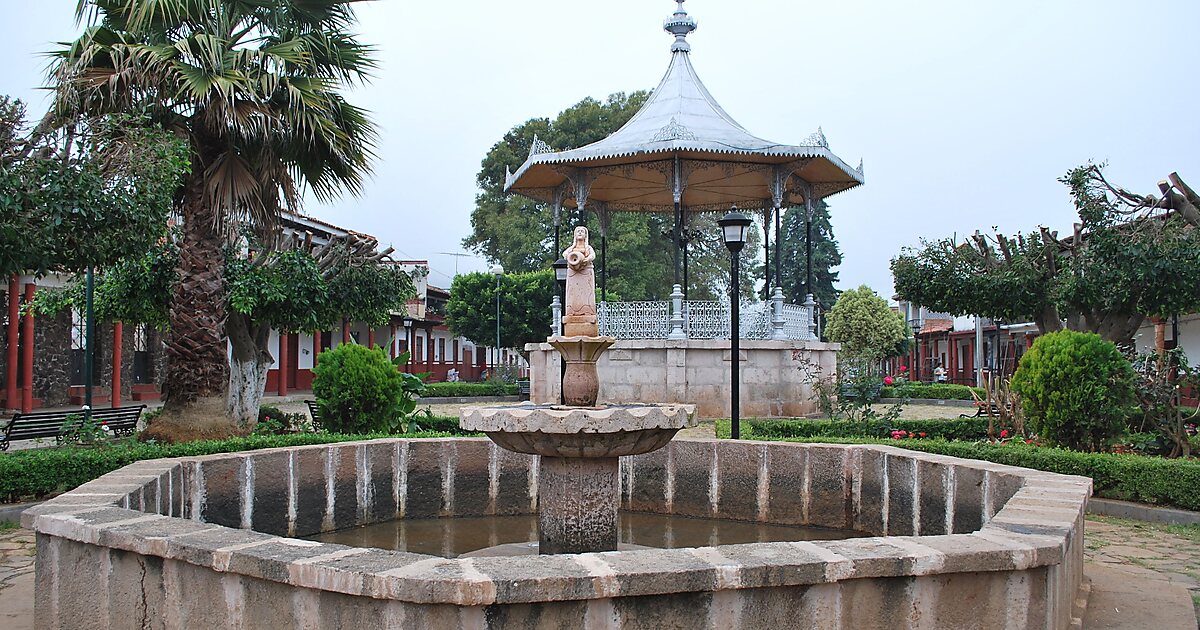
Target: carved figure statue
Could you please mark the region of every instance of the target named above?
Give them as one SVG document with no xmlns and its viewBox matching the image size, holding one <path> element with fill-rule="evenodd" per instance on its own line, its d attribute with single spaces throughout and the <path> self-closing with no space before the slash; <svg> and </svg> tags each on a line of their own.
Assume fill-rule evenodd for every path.
<svg viewBox="0 0 1200 630">
<path fill-rule="evenodd" d="M 588 244 L 588 228 L 581 226 L 574 228 L 573 244 L 562 253 L 568 264 L 568 273 L 566 283 L 566 305 L 563 323 L 565 336 L 594 336 L 598 335 L 595 293 L 595 280 L 593 262 L 596 256 L 595 250 Z"/>
</svg>

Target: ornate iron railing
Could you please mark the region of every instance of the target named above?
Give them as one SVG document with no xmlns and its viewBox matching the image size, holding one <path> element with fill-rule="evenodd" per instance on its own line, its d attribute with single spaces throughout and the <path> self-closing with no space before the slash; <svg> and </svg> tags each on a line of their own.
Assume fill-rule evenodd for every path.
<svg viewBox="0 0 1200 630">
<path fill-rule="evenodd" d="M 599 334 L 622 339 L 667 339 L 670 333 L 671 301 L 645 302 L 602 302 L 597 305 Z M 730 311 L 727 303 L 716 301 L 693 301 L 682 301 L 683 329 L 689 339 L 728 339 L 730 332 Z M 740 336 L 744 339 L 771 339 L 774 331 L 772 323 L 772 304 L 768 302 L 742 304 L 740 316 Z M 783 304 L 783 337 L 792 340 L 810 340 L 815 339 L 811 309 L 805 305 Z"/>
<path fill-rule="evenodd" d="M 670 302 L 639 301 L 639 302 L 600 302 L 597 306 L 597 317 L 600 334 L 621 339 L 665 339 L 670 331 Z"/>
</svg>

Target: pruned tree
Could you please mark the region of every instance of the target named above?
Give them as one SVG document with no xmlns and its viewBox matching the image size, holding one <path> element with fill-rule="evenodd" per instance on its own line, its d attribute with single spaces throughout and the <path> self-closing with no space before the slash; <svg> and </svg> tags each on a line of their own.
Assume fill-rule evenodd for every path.
<svg viewBox="0 0 1200 630">
<path fill-rule="evenodd" d="M 551 318 L 550 305 L 556 290 L 553 271 L 505 274 L 500 280 L 500 324 L 501 346 L 522 350 L 527 343 L 544 341 L 551 333 Z M 450 298 L 446 306 L 447 323 L 454 335 L 460 335 L 482 346 L 494 346 L 496 337 L 496 278 L 489 274 L 478 272 L 456 276 L 450 290 Z"/>
<path fill-rule="evenodd" d="M 1079 218 L 1071 235 L 1064 238 L 1045 227 L 1015 236 L 974 234 L 963 240 L 953 236 L 904 251 L 891 262 L 897 293 L 906 299 L 943 312 L 980 315 L 1003 321 L 1034 321 L 1042 333 L 1065 329 L 1097 333 L 1107 340 L 1126 346 L 1148 315 L 1167 316 L 1192 312 L 1200 307 L 1200 232 L 1197 228 L 1196 195 L 1176 174 L 1160 185 L 1163 196 L 1139 196 L 1109 184 L 1104 178 L 1101 165 L 1088 164 L 1072 170 L 1059 181 L 1069 186 Z"/>
</svg>

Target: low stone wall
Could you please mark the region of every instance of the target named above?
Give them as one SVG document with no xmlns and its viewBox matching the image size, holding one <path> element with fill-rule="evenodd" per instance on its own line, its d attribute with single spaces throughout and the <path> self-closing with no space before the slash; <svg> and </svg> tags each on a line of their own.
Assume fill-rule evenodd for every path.
<svg viewBox="0 0 1200 630">
<path fill-rule="evenodd" d="M 597 362 L 600 386 L 598 403 L 605 404 L 636 402 L 643 403 L 678 403 L 695 404 L 699 418 L 730 417 L 730 340 L 618 340 Z M 779 341 L 741 340 L 741 410 L 744 417 L 786 417 L 804 416 L 818 411 L 817 401 L 801 367 L 810 366 L 827 375 L 836 370 L 836 355 L 839 345 L 812 341 Z M 559 402 L 560 353 L 547 343 L 526 344 L 531 371 L 531 402 L 542 404 Z"/>
<path fill-rule="evenodd" d="M 38 628 L 190 628 L 194 627 L 679 628 L 788 627 L 837 628 L 1067 628 L 1082 572 L 1083 517 L 1091 480 L 880 446 L 678 440 L 659 452 L 622 459 L 621 502 L 627 510 L 859 529 L 875 536 L 835 541 L 742 544 L 692 549 L 628 551 L 571 555 L 451 559 L 285 538 L 396 518 L 530 513 L 536 506 L 537 458 L 505 452 L 484 439 L 385 440 L 142 462 L 125 467 L 25 512 L 23 522 L 37 531 L 36 623 Z"/>
</svg>

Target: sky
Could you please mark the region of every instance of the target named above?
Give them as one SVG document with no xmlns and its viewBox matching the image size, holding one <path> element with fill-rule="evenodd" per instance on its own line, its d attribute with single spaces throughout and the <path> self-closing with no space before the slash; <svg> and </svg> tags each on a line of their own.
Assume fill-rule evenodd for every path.
<svg viewBox="0 0 1200 630">
<path fill-rule="evenodd" d="M 1088 160 L 1109 162 L 1108 179 L 1133 190 L 1151 192 L 1172 171 L 1200 186 L 1199 51 L 1189 30 L 1200 21 L 1200 3 L 1193 0 L 1087 0 L 766 2 L 761 0 L 689 0 L 684 6 L 700 26 L 688 39 L 697 73 L 724 109 L 753 134 L 784 144 L 797 144 L 821 126 L 834 152 L 851 165 L 865 160 L 866 185 L 829 198 L 835 236 L 843 252 L 839 289 L 866 284 L 887 297 L 893 292 L 888 263 L 902 248 L 930 239 L 997 227 L 1007 233 L 1043 225 L 1068 233 L 1075 218 L 1066 188 L 1055 179 Z M 610 0 L 584 3 L 555 0 L 420 2 L 377 0 L 359 8 L 361 40 L 377 47 L 380 67 L 373 83 L 350 90 L 349 100 L 372 111 L 381 133 L 375 172 L 362 195 L 324 204 L 310 200 L 303 211 L 335 224 L 375 235 L 405 258 L 430 260 L 433 284 L 448 286 L 454 273 L 487 269 L 484 259 L 450 256 L 469 234 L 480 161 L 506 131 L 532 117 L 551 117 L 580 99 L 655 87 L 669 63 L 671 38 L 660 27 L 676 6 L 669 0 Z M 73 0 L 0 1 L 5 17 L 0 28 L 0 92 L 29 101 L 31 115 L 41 115 L 49 101 L 42 87 L 47 50 L 78 35 Z"/>
</svg>

